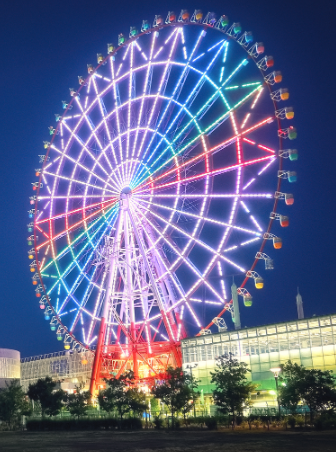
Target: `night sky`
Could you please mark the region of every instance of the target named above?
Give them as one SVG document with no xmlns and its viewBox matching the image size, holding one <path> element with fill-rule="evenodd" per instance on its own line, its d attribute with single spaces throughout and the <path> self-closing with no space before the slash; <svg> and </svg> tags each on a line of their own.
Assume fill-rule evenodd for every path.
<svg viewBox="0 0 336 452">
<path fill-rule="evenodd" d="M 240 21 L 244 30 L 252 31 L 256 40 L 265 42 L 266 53 L 275 57 L 275 69 L 282 71 L 284 81 L 281 86 L 289 88 L 291 104 L 294 108 L 298 138 L 292 146 L 299 150 L 298 183 L 291 187 L 296 202 L 289 212 L 290 227 L 281 231 L 284 244 L 282 250 L 269 252 L 275 260 L 275 270 L 264 275 L 265 287 L 254 299 L 253 307 L 241 312 L 242 327 L 289 320 L 296 318 L 295 294 L 298 285 L 303 298 L 306 316 L 335 313 L 335 262 L 336 248 L 335 219 L 335 186 L 336 154 L 334 142 L 335 126 L 335 97 L 334 81 L 336 70 L 334 51 L 334 22 L 336 7 L 333 1 L 305 2 L 287 0 L 272 2 L 267 0 L 224 2 L 212 0 L 197 4 L 189 1 L 179 2 L 130 1 L 74 0 L 51 2 L 11 0 L 0 5 L 1 72 L 0 77 L 1 101 L 1 183 L 1 211 L 0 234 L 1 240 L 0 347 L 18 349 L 23 357 L 58 351 L 60 346 L 40 310 L 32 287 L 27 256 L 27 231 L 29 199 L 32 195 L 31 182 L 35 182 L 34 169 L 39 167 L 38 154 L 43 154 L 43 140 L 48 140 L 48 126 L 54 123 L 54 113 L 61 113 L 61 100 L 69 98 L 69 87 L 78 86 L 78 75 L 85 74 L 87 62 L 95 64 L 97 51 L 106 54 L 106 42 L 116 42 L 118 33 L 128 34 L 130 25 L 137 25 L 140 29 L 142 19 L 153 20 L 155 14 L 165 15 L 169 9 L 179 13 L 181 8 L 211 10 L 219 15 L 226 14 L 231 21 Z"/>
</svg>

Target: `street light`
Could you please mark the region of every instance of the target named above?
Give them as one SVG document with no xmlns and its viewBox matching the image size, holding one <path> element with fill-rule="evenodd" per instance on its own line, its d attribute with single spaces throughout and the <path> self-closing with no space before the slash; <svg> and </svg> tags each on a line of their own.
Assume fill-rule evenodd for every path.
<svg viewBox="0 0 336 452">
<path fill-rule="evenodd" d="M 278 405 L 279 419 L 281 414 L 280 411 L 279 395 L 278 386 L 278 381 L 279 373 L 281 372 L 281 368 L 279 367 L 274 367 L 276 368 L 271 368 L 270 370 L 274 375 L 275 380 L 276 384 L 277 400 Z"/>
<path fill-rule="evenodd" d="M 196 363 L 193 365 L 187 365 L 186 368 L 190 370 L 190 374 L 192 378 L 193 377 L 192 370 L 193 369 L 197 367 L 199 365 Z M 195 418 L 196 416 L 196 405 L 195 400 L 193 400 L 194 416 Z"/>
</svg>

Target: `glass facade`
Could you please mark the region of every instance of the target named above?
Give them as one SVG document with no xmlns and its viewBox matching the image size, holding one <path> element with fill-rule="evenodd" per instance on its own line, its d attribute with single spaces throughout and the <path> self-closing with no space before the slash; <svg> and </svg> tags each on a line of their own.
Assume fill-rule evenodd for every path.
<svg viewBox="0 0 336 452">
<path fill-rule="evenodd" d="M 12 379 L 20 379 L 20 354 L 18 351 L 7 349 L 0 349 L 0 387 L 5 387 L 6 381 L 8 382 Z"/>
<path fill-rule="evenodd" d="M 53 379 L 62 383 L 61 386 L 63 389 L 67 389 L 67 384 L 82 382 L 86 384 L 85 389 L 88 389 L 91 375 L 93 360 L 93 354 L 89 351 L 78 352 L 68 351 L 63 351 L 54 353 L 21 359 L 21 383 L 26 391 L 28 388 L 29 384 L 36 382 L 39 378 L 43 378 L 49 376 Z"/>
<path fill-rule="evenodd" d="M 183 367 L 186 371 L 191 368 L 194 376 L 200 381 L 199 388 L 205 394 L 210 395 L 214 387 L 211 383 L 211 375 L 216 365 L 216 357 L 230 353 L 237 359 L 246 363 L 251 371 L 248 379 L 259 386 L 252 398 L 254 406 L 276 406 L 275 379 L 270 369 L 284 363 L 289 359 L 308 368 L 318 368 L 322 370 L 331 370 L 336 372 L 336 315 L 331 315 L 269 325 L 224 332 L 185 339 L 182 342 Z"/>
</svg>

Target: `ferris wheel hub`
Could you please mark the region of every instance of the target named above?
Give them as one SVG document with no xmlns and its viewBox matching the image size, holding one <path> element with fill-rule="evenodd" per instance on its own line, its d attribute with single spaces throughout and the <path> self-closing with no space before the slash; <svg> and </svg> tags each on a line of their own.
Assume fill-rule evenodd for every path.
<svg viewBox="0 0 336 452">
<path fill-rule="evenodd" d="M 121 190 L 121 195 L 128 195 L 132 194 L 132 191 L 130 187 L 127 186 L 125 187 Z"/>
</svg>

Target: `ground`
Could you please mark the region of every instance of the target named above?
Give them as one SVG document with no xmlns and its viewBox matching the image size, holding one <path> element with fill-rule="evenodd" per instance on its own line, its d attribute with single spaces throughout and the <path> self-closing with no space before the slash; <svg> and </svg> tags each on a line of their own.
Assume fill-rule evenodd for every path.
<svg viewBox="0 0 336 452">
<path fill-rule="evenodd" d="M 76 452 L 80 451 L 89 452 L 103 452 L 108 451 L 119 452 L 123 451 L 130 452 L 244 452 L 321 452 L 336 451 L 336 432 L 317 432 L 261 431 L 241 431 L 237 432 L 219 431 L 212 432 L 208 431 L 183 431 L 171 433 L 164 431 L 148 431 L 123 433 L 107 432 L 46 432 L 42 433 L 20 432 L 0 432 L 0 452 Z"/>
</svg>

